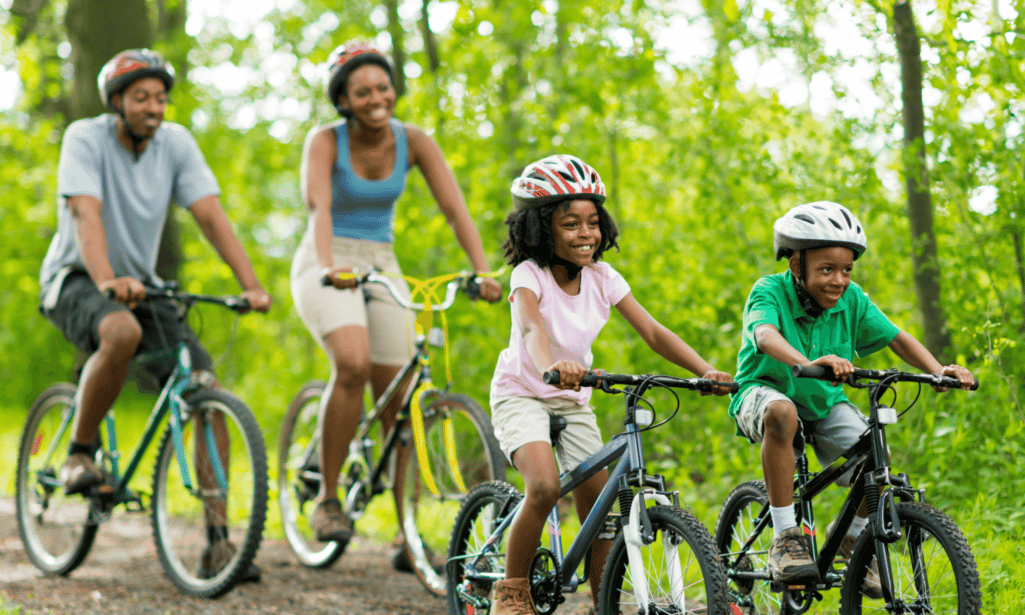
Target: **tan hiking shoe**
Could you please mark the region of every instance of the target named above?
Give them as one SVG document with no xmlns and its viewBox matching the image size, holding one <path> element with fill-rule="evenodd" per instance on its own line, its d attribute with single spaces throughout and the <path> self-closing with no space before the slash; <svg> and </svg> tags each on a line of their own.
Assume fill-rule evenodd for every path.
<svg viewBox="0 0 1025 615">
<path fill-rule="evenodd" d="M 102 475 L 90 457 L 83 453 L 76 453 L 68 457 L 60 471 L 60 484 L 67 495 L 81 494 L 87 492 L 90 488 L 103 482 Z"/>
<path fill-rule="evenodd" d="M 878 599 L 882 598 L 881 582 L 878 573 L 878 561 L 876 557 L 873 557 L 866 573 L 864 584 L 862 588 L 864 595 L 872 599 Z M 858 538 L 847 534 L 842 541 L 839 548 L 835 559 L 834 564 L 846 570 L 847 566 Z"/>
<path fill-rule="evenodd" d="M 310 519 L 310 525 L 314 532 L 318 541 L 323 542 L 347 542 L 351 539 L 353 532 L 352 522 L 343 514 L 339 500 L 335 499 L 328 499 L 318 503 Z"/>
<path fill-rule="evenodd" d="M 221 539 L 207 546 L 203 551 L 197 576 L 202 579 L 212 578 L 226 566 L 234 556 L 237 550 L 233 544 L 227 539 Z M 246 572 L 242 577 L 239 582 L 257 582 L 261 580 L 262 572 L 255 564 L 251 562 Z"/>
<path fill-rule="evenodd" d="M 491 615 L 536 615 L 531 596 L 528 582 L 526 578 L 517 578 L 515 579 L 504 579 L 497 582 L 494 587 Z"/>
<path fill-rule="evenodd" d="M 798 581 L 817 581 L 819 577 L 818 569 L 811 555 L 810 543 L 799 525 L 784 531 L 774 538 L 769 549 L 768 564 L 773 580 L 786 583 L 792 583 Z"/>
</svg>

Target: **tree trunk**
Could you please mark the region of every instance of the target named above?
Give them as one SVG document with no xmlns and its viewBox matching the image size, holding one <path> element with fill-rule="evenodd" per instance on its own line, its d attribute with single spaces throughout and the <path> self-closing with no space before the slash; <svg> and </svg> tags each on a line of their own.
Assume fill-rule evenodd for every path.
<svg viewBox="0 0 1025 615">
<path fill-rule="evenodd" d="M 420 25 L 424 48 L 428 58 L 430 73 L 436 74 L 440 66 L 440 61 L 435 38 L 429 23 L 429 4 L 430 0 L 423 0 L 421 8 L 421 16 Z"/>
<path fill-rule="evenodd" d="M 397 98 L 403 96 L 406 90 L 404 72 L 405 57 L 404 48 L 404 31 L 398 15 L 398 0 L 386 0 L 385 2 L 388 19 L 388 31 L 392 40 L 392 55 L 394 67 L 394 87 Z"/>
<path fill-rule="evenodd" d="M 908 203 L 907 208 L 910 225 L 914 282 L 924 329 L 924 344 L 940 361 L 946 361 L 951 342 L 940 300 L 940 273 L 935 236 L 933 230 L 933 207 L 929 190 L 929 175 L 924 138 L 924 108 L 922 96 L 923 84 L 921 47 L 910 3 L 905 0 L 899 0 L 894 7 L 895 36 L 900 62 L 903 111 L 904 145 L 904 160 Z"/>
</svg>

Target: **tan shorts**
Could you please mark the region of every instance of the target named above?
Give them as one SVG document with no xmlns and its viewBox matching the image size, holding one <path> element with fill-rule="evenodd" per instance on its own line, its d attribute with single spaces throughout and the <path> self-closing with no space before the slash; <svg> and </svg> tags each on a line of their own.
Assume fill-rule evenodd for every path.
<svg viewBox="0 0 1025 615">
<path fill-rule="evenodd" d="M 511 463 L 513 453 L 522 446 L 531 442 L 542 442 L 551 443 L 550 437 L 549 414 L 559 414 L 567 419 L 567 427 L 559 435 L 556 457 L 562 472 L 571 469 L 603 447 L 604 443 L 592 406 L 561 398 L 540 398 L 513 396 L 496 396 L 490 400 L 493 427 L 501 448 Z"/>
<path fill-rule="evenodd" d="M 297 311 L 306 327 L 321 346 L 326 335 L 342 327 L 354 325 L 366 328 L 369 335 L 371 362 L 378 365 L 403 365 L 414 353 L 414 314 L 396 303 L 388 289 L 379 284 L 368 284 L 356 290 L 341 290 L 321 284 L 321 267 L 317 258 L 311 230 L 307 230 L 294 257 L 291 272 L 291 294 Z M 392 244 L 346 238 L 332 237 L 332 253 L 335 266 L 373 267 L 396 276 L 392 281 L 407 300 L 409 292 L 394 254 Z"/>
</svg>

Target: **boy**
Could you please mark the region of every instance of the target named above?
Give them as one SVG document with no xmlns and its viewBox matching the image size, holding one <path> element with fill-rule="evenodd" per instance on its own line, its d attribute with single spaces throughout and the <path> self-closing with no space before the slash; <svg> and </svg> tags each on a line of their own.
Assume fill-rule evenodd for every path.
<svg viewBox="0 0 1025 615">
<path fill-rule="evenodd" d="M 796 455 L 803 454 L 803 435 L 799 429 L 803 421 L 808 439 L 823 467 L 830 465 L 868 429 L 867 419 L 848 401 L 839 383 L 854 371 L 851 359 L 889 346 L 901 359 L 922 371 L 956 377 L 968 388 L 974 379 L 967 369 L 956 365 L 942 366 L 920 342 L 894 325 L 850 278 L 853 262 L 866 251 L 866 237 L 860 222 L 844 207 L 833 202 L 822 201 L 796 206 L 775 222 L 773 230 L 776 259 L 788 257 L 789 271 L 760 278 L 754 285 L 745 306 L 742 345 L 738 358 L 736 379 L 740 386 L 728 410 L 737 422 L 737 433 L 761 444 L 762 467 L 768 494 L 775 536 L 769 552 L 768 564 L 774 580 L 786 583 L 818 580 L 818 572 L 811 555 L 810 542 L 797 525 L 793 503 L 793 479 Z M 838 564 L 846 565 L 858 535 L 868 522 L 864 502 L 837 555 Z M 796 364 L 830 366 L 838 382 L 792 378 L 791 367 Z M 877 593 L 880 586 L 870 573 L 865 591 Z"/>
</svg>

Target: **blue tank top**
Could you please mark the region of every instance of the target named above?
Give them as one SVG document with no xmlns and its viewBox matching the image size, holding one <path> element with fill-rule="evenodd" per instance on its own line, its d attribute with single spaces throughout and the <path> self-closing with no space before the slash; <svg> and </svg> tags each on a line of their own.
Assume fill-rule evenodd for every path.
<svg viewBox="0 0 1025 615">
<path fill-rule="evenodd" d="M 332 174 L 332 205 L 331 210 L 334 236 L 389 243 L 394 240 L 393 227 L 395 201 L 403 193 L 409 168 L 409 159 L 406 130 L 403 124 L 394 118 L 389 121 L 395 140 L 395 161 L 391 174 L 386 178 L 379 180 L 368 180 L 359 176 L 351 166 L 348 133 L 346 123 L 342 122 L 335 126 L 337 141 L 337 158 Z"/>
</svg>

